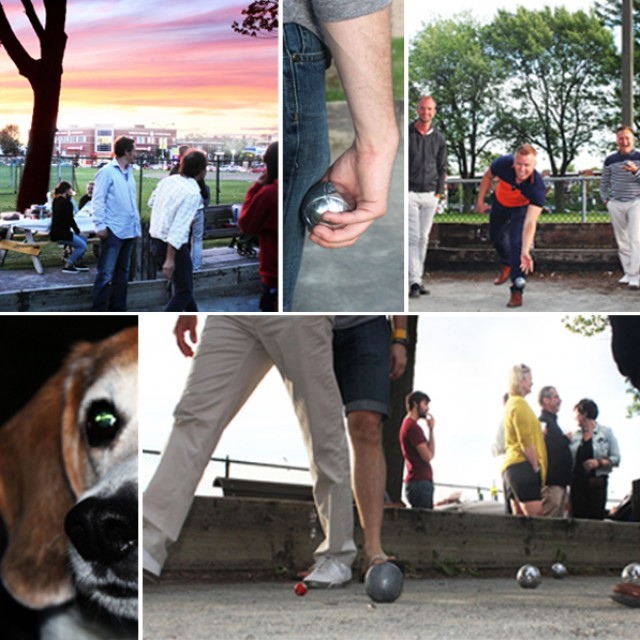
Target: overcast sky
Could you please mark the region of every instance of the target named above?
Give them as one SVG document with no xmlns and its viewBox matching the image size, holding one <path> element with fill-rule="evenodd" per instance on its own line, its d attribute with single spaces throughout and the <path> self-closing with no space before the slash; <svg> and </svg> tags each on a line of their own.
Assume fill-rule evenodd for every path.
<svg viewBox="0 0 640 640">
<path fill-rule="evenodd" d="M 491 445 L 502 416 L 502 395 L 507 390 L 508 370 L 514 364 L 524 362 L 533 369 L 534 388 L 527 400 L 538 414 L 537 393 L 547 383 L 557 387 L 563 401 L 558 423 L 566 432 L 575 429 L 572 407 L 583 397 L 591 397 L 600 407 L 600 422 L 614 429 L 622 450 L 622 465 L 611 475 L 610 496 L 621 500 L 630 490 L 631 481 L 639 476 L 637 461 L 640 450 L 640 418 L 629 420 L 625 416 L 628 399 L 624 380 L 617 370 L 611 356 L 608 333 L 590 339 L 572 334 L 561 325 L 562 314 L 425 314 L 420 317 L 415 386 L 429 394 L 432 400 L 431 409 L 436 419 L 437 453 L 433 464 L 436 483 L 487 486 L 500 483 L 499 464 L 491 455 Z M 308 465 L 296 420 L 277 372 L 271 372 L 225 433 L 214 456 L 277 464 Z M 178 352 L 171 332 L 176 318 L 170 314 L 143 314 L 140 318 L 141 443 L 143 448 L 162 449 L 170 431 L 172 410 L 180 396 L 189 364 Z M 296 482 L 307 481 L 306 475 L 289 472 L 275 473 L 249 467 L 232 466 L 232 476 L 249 478 L 260 477 Z M 158 459 L 144 455 L 141 467 L 141 485 L 145 487 Z M 223 473 L 222 465 L 212 465 L 200 487 L 200 493 L 210 493 L 212 478 Z M 452 490 L 445 489 L 438 491 L 437 500 Z"/>
</svg>

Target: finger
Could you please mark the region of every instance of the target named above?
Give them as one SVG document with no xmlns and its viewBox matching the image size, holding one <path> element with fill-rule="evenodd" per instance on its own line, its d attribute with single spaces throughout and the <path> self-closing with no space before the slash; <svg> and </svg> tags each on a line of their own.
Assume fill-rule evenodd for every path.
<svg viewBox="0 0 640 640">
<path fill-rule="evenodd" d="M 366 230 L 370 226 L 371 221 L 363 223 L 348 225 L 340 228 L 323 225 L 316 225 L 311 233 L 310 238 L 315 243 L 327 248 L 336 248 L 345 247 L 353 245 Z"/>
<path fill-rule="evenodd" d="M 352 211 L 346 211 L 341 213 L 335 212 L 327 212 L 323 214 L 323 220 L 336 224 L 343 225 L 350 225 L 359 224 L 367 222 L 371 222 L 385 215 L 387 210 L 379 207 L 371 208 L 367 208 L 360 206 Z"/>
</svg>

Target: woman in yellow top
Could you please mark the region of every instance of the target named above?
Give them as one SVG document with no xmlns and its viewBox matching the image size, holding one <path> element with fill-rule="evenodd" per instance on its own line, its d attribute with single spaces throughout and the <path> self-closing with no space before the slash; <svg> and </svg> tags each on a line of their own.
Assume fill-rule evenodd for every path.
<svg viewBox="0 0 640 640">
<path fill-rule="evenodd" d="M 505 443 L 506 453 L 502 468 L 505 485 L 510 489 L 513 513 L 517 515 L 543 516 L 541 489 L 545 485 L 547 469 L 547 452 L 540 423 L 524 397 L 530 392 L 533 385 L 531 369 L 524 364 L 514 366 L 511 371 L 509 385 L 509 397 L 505 406 Z"/>
</svg>

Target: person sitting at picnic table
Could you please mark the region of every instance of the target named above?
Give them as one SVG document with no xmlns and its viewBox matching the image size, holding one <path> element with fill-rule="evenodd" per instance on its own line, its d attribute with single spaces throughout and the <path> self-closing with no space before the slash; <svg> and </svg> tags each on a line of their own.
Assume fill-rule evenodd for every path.
<svg viewBox="0 0 640 640">
<path fill-rule="evenodd" d="M 80 230 L 74 218 L 74 210 L 71 200 L 74 193 L 69 182 L 61 181 L 54 189 L 54 197 L 52 203 L 52 219 L 50 231 L 50 239 L 73 248 L 72 252 L 67 259 L 62 271 L 66 273 L 76 273 L 89 270 L 81 261 L 87 247 L 87 241 L 81 234 Z"/>
</svg>

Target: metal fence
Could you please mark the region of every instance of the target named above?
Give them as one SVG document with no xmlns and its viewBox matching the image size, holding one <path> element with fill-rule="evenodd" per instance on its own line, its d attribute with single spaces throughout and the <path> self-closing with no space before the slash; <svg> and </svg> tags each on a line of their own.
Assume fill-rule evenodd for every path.
<svg viewBox="0 0 640 640">
<path fill-rule="evenodd" d="M 606 208 L 599 195 L 600 175 L 568 175 L 563 177 L 543 177 L 547 188 L 547 194 L 541 222 L 574 223 L 597 222 L 610 222 Z M 435 219 L 437 223 L 476 223 L 488 220 L 486 214 L 480 214 L 475 209 L 476 198 L 481 178 L 464 179 L 460 178 L 448 178 L 447 183 L 447 198 L 443 208 L 438 213 Z"/>
<path fill-rule="evenodd" d="M 49 190 L 51 190 L 62 180 L 68 181 L 79 195 L 78 171 L 92 169 L 96 172 L 107 162 L 103 161 L 95 165 L 95 159 L 80 157 L 72 161 L 67 158 L 52 158 L 49 180 Z M 138 204 L 139 210 L 143 210 L 143 205 L 160 178 L 167 175 L 172 165 L 136 166 L 137 191 L 139 200 Z M 17 194 L 21 180 L 24 167 L 24 158 L 17 158 L 0 164 L 0 195 L 8 195 Z M 210 161 L 207 181 L 211 189 L 211 202 L 220 205 L 221 183 L 221 174 L 229 168 L 224 158 L 217 157 L 214 161 Z M 254 168 L 261 166 L 261 162 L 257 160 L 242 169 L 244 174 L 251 173 Z"/>
</svg>

